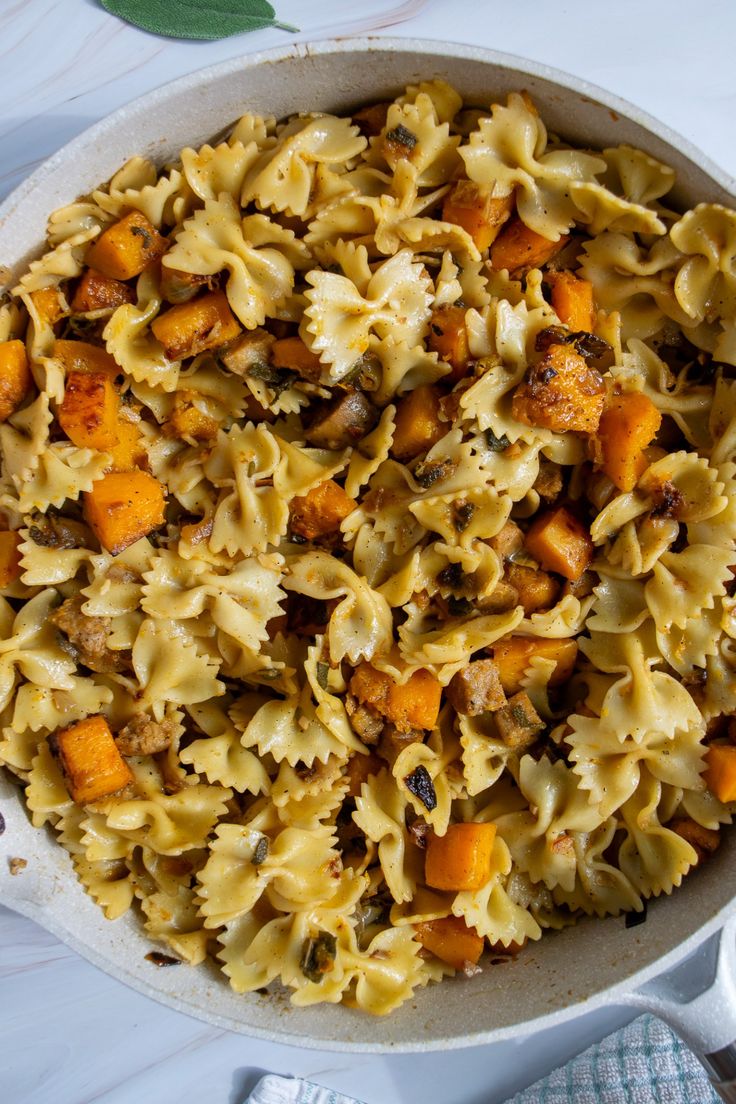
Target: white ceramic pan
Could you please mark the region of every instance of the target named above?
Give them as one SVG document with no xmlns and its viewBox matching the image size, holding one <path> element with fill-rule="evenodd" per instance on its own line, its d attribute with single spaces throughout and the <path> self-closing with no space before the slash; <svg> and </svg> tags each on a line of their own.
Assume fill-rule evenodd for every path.
<svg viewBox="0 0 736 1104">
<path fill-rule="evenodd" d="M 0 776 L 0 805 L 7 827 L 0 839 L 0 900 L 45 926 L 96 965 L 151 997 L 222 1027 L 278 1041 L 334 1050 L 415 1051 L 476 1045 L 543 1028 L 601 1006 L 628 1004 L 654 1010 L 679 1030 L 698 1053 L 709 1056 L 710 1071 L 726 1094 L 736 1069 L 730 1046 L 736 1038 L 736 832 L 724 831 L 723 847 L 671 897 L 651 902 L 646 923 L 627 929 L 624 918 L 585 922 L 530 945 L 515 963 L 488 970 L 476 978 L 430 987 L 387 1019 L 376 1019 L 334 1005 L 293 1011 L 286 1001 L 231 993 L 222 975 L 204 968 L 160 970 L 144 958 L 152 946 L 134 917 L 109 923 L 76 882 L 67 853 L 46 834 L 31 827 L 14 783 Z M 177 81 L 147 95 L 87 131 L 40 168 L 0 208 L 2 264 L 18 269 L 39 249 L 48 213 L 109 177 L 130 155 L 143 154 L 163 162 L 184 146 L 204 143 L 246 110 L 282 116 L 305 108 L 344 111 L 364 102 L 393 97 L 409 82 L 438 75 L 453 83 L 473 104 L 486 105 L 513 90 L 528 88 L 550 128 L 578 145 L 601 147 L 623 142 L 641 147 L 676 168 L 678 183 L 673 201 L 686 207 L 703 200 L 734 204 L 736 185 L 687 142 L 635 108 L 577 79 L 519 59 L 471 47 L 377 39 L 297 45 L 224 63 Z M 22 874 L 10 877 L 7 860 L 15 855 L 29 862 Z M 701 951 L 686 968 L 673 969 L 700 946 Z"/>
</svg>

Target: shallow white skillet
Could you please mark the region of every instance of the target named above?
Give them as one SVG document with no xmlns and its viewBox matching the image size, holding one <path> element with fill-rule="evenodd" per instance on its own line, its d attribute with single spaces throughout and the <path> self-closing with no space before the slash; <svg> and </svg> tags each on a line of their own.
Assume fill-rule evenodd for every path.
<svg viewBox="0 0 736 1104">
<path fill-rule="evenodd" d="M 471 981 L 448 981 L 417 993 L 414 1000 L 386 1019 L 375 1019 L 339 1006 L 292 1010 L 285 999 L 235 995 L 216 969 L 159 969 L 144 958 L 152 946 L 134 916 L 110 923 L 77 883 L 67 854 L 48 833 L 31 828 L 16 786 L 0 772 L 0 806 L 7 828 L 0 838 L 0 901 L 40 923 L 99 967 L 152 998 L 221 1027 L 281 1042 L 334 1050 L 414 1051 L 471 1046 L 528 1033 L 604 1006 L 625 1004 L 651 1010 L 669 1021 L 701 1056 L 725 1098 L 736 1100 L 736 1052 L 736 903 L 736 832 L 725 831 L 721 849 L 670 898 L 651 902 L 646 923 L 627 929 L 623 918 L 586 922 L 529 946 L 515 963 L 488 969 Z M 346 110 L 366 102 L 393 97 L 409 83 L 440 75 L 457 87 L 468 101 L 483 107 L 514 90 L 528 88 L 549 127 L 577 145 L 599 147 L 625 142 L 642 148 L 676 168 L 678 180 L 673 202 L 686 208 L 701 200 L 735 203 L 736 184 L 681 137 L 627 103 L 576 78 L 515 57 L 465 46 L 382 38 L 295 45 L 219 64 L 153 91 L 86 131 L 43 165 L 0 208 L 0 258 L 16 275 L 40 247 L 48 214 L 109 177 L 127 158 L 140 153 L 162 163 L 184 147 L 209 140 L 247 110 L 280 117 L 301 110 Z M 10 857 L 25 857 L 29 865 L 15 878 L 8 873 Z M 684 967 L 677 964 L 698 950 Z"/>
</svg>

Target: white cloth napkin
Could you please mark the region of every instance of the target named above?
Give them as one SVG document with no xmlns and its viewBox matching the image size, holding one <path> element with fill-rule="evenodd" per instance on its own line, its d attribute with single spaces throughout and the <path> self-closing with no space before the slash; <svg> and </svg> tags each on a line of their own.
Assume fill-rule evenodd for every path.
<svg viewBox="0 0 736 1104">
<path fill-rule="evenodd" d="M 718 1104 L 718 1098 L 697 1059 L 663 1023 L 650 1016 L 644 1016 L 590 1048 L 534 1085 L 513 1097 L 507 1104 Z M 260 1080 L 246 1104 L 361 1104 L 355 1100 L 334 1091 L 300 1079 L 269 1075 Z"/>
</svg>

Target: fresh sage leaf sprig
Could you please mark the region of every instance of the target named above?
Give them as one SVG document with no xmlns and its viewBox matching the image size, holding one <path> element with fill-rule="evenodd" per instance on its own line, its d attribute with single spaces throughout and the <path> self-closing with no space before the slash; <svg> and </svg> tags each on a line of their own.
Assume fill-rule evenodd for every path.
<svg viewBox="0 0 736 1104">
<path fill-rule="evenodd" d="M 100 0 L 102 7 L 112 14 L 148 32 L 167 37 L 202 40 L 216 40 L 242 33 L 270 27 L 295 32 L 299 29 L 276 20 L 274 8 L 265 0 Z"/>
</svg>

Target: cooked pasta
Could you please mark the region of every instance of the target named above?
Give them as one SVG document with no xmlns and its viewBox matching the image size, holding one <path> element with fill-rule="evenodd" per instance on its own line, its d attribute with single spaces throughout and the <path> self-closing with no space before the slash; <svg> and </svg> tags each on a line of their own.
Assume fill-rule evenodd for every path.
<svg viewBox="0 0 736 1104">
<path fill-rule="evenodd" d="M 246 114 L 220 144 L 186 149 L 165 169 L 135 157 L 105 185 L 50 216 L 47 247 L 0 305 L 0 763 L 17 778 L 35 826 L 55 832 L 80 883 L 112 920 L 134 909 L 150 938 L 193 966 L 210 958 L 239 993 L 281 983 L 300 1007 L 327 1000 L 384 1015 L 448 973 L 472 974 L 575 920 L 643 910 L 646 897 L 668 894 L 715 848 L 736 807 L 736 279 L 733 268 L 736 212 L 708 203 L 680 215 L 666 204 L 674 171 L 630 146 L 584 151 L 549 133 L 527 92 L 478 110 L 442 81 L 432 79 L 346 117 L 307 112 L 282 122 Z"/>
</svg>

